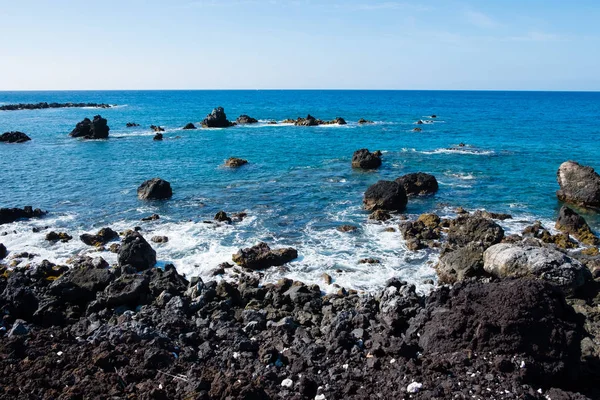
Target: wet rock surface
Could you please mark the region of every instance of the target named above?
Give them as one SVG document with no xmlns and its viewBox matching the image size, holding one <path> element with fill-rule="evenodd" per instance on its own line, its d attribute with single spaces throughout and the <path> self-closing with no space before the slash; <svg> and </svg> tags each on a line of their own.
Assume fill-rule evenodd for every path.
<svg viewBox="0 0 600 400">
<path fill-rule="evenodd" d="M 396 179 L 396 182 L 403 187 L 408 196 L 422 196 L 435 194 L 439 188 L 437 180 L 433 175 L 419 172 L 405 175 Z"/>
<path fill-rule="evenodd" d="M 256 270 L 265 269 L 272 266 L 280 266 L 293 260 L 298 257 L 298 252 L 292 248 L 285 248 L 272 250 L 266 243 L 262 242 L 252 247 L 239 250 L 232 258 L 235 263 L 245 268 Z"/>
<path fill-rule="evenodd" d="M 38 208 L 34 209 L 30 206 L 26 206 L 23 208 L 0 208 L 0 224 L 4 224 L 14 222 L 18 220 L 23 219 L 39 218 L 48 213 L 43 211 Z"/>
<path fill-rule="evenodd" d="M 584 166 L 574 161 L 568 161 L 560 165 L 557 175 L 557 178 L 560 188 L 557 192 L 558 199 L 565 202 L 585 207 L 596 208 L 600 208 L 600 175 L 592 168 L 588 166 Z"/>
<path fill-rule="evenodd" d="M 241 115 L 236 119 L 236 123 L 239 124 L 253 124 L 258 123 L 258 120 L 249 116 L 244 114 L 245 115 Z"/>
<path fill-rule="evenodd" d="M 93 121 L 86 117 L 83 121 L 79 122 L 69 135 L 70 136 L 76 138 L 82 138 L 90 140 L 101 139 L 107 139 L 109 135 L 109 131 L 110 129 L 107 124 L 107 120 L 103 118 L 99 115 L 93 116 Z"/>
<path fill-rule="evenodd" d="M 123 239 L 118 252 L 118 261 L 120 266 L 130 266 L 134 268 L 138 271 L 146 270 L 152 267 L 156 264 L 156 252 L 138 231 L 130 231 Z"/>
<path fill-rule="evenodd" d="M 225 113 L 224 109 L 222 107 L 218 107 L 213 109 L 211 113 L 207 115 L 207 116 L 202 122 L 202 128 L 223 128 L 233 126 L 233 123 L 228 120 Z"/>
<path fill-rule="evenodd" d="M 354 152 L 352 159 L 352 168 L 369 169 L 376 169 L 380 167 L 382 163 L 381 158 L 381 154 L 376 152 L 372 153 L 367 149 L 361 149 Z"/>
<path fill-rule="evenodd" d="M 6 132 L 0 135 L 0 142 L 11 143 L 22 143 L 32 140 L 29 136 L 22 132 L 16 131 L 12 131 L 10 132 Z"/>
<path fill-rule="evenodd" d="M 365 208 L 370 211 L 380 210 L 402 212 L 406 208 L 407 198 L 405 191 L 400 185 L 393 181 L 379 181 L 368 188 L 364 195 L 363 203 Z"/>
<path fill-rule="evenodd" d="M 567 206 L 563 206 L 560 211 L 555 228 L 572 235 L 578 240 L 585 244 L 592 245 L 596 245 L 600 244 L 600 240 L 594 235 L 584 218 L 568 207 Z"/>
<path fill-rule="evenodd" d="M 232 158 L 227 159 L 224 164 L 227 167 L 234 168 L 238 168 L 246 164 L 248 164 L 248 161 L 244 159 L 234 157 L 230 157 Z"/>
<path fill-rule="evenodd" d="M 170 183 L 160 178 L 153 178 L 153 179 L 143 182 L 137 190 L 138 198 L 142 200 L 159 200 L 171 198 L 173 193 Z"/>
</svg>

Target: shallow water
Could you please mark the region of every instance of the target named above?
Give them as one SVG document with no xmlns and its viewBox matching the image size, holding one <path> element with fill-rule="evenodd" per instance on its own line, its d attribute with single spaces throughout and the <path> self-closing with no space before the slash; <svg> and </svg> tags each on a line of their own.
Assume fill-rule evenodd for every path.
<svg viewBox="0 0 600 400">
<path fill-rule="evenodd" d="M 407 213 L 413 215 L 431 211 L 449 215 L 455 206 L 511 213 L 515 218 L 502 226 L 515 232 L 537 218 L 550 226 L 558 211 L 556 172 L 561 162 L 572 159 L 599 169 L 600 93 L 512 92 L 357 91 L 103 91 L 99 92 L 0 92 L 0 103 L 39 102 L 101 102 L 119 105 L 111 109 L 62 109 L 0 112 L 0 131 L 21 130 L 34 139 L 26 144 L 0 146 L 0 207 L 31 205 L 51 211 L 47 218 L 1 226 L 0 231 L 13 232 L 0 239 L 12 251 L 28 251 L 58 263 L 81 251 L 90 251 L 79 240 L 54 244 L 44 242 L 44 233 L 31 233 L 32 226 L 48 226 L 76 235 L 109 225 L 118 230 L 140 225 L 146 238 L 157 234 L 169 236 L 169 243 L 155 246 L 160 263 L 173 262 L 180 271 L 189 275 L 204 275 L 221 262 L 230 261 L 233 252 L 262 240 L 276 246 L 295 246 L 301 258 L 285 267 L 266 271 L 267 280 L 285 276 L 322 284 L 321 274 L 328 271 L 339 285 L 369 290 L 395 275 L 427 288 L 422 281 L 435 275 L 430 264 L 436 257 L 425 251 L 407 252 L 399 233 L 383 232 L 385 225 L 367 223 L 367 213 L 361 209 L 362 192 L 379 179 L 393 179 L 405 173 L 421 171 L 435 174 L 441 184 L 437 196 L 409 201 Z M 230 120 L 244 113 L 263 121 L 257 125 L 218 129 L 180 130 L 187 122 L 199 123 L 215 106 L 223 106 Z M 81 141 L 67 136 L 76 123 L 97 113 L 108 119 L 111 129 L 108 141 Z M 136 198 L 136 187 L 145 180 L 158 176 L 171 182 L 175 196 L 167 202 L 142 202 Z M 384 152 L 382 169 L 363 173 L 349 168 L 353 151 L 363 147 Z M 298 127 L 287 125 L 266 125 L 266 121 L 307 115 L 329 120 L 341 115 L 350 123 L 345 126 Z M 247 220 L 230 226 L 202 223 L 220 210 L 249 213 Z M 246 158 L 251 163 L 235 171 L 220 166 L 230 156 Z M 150 124 L 166 127 L 164 142 L 153 142 Z M 354 224 L 361 228 L 354 234 L 336 232 L 337 225 Z M 382 265 L 358 265 L 359 258 L 378 257 Z M 417 119 L 429 120 L 432 114 L 439 116 L 431 123 L 420 125 L 422 132 L 413 132 Z M 596 231 L 600 226 L 598 215 L 586 213 L 585 217 Z M 159 222 L 139 222 L 142 217 L 155 212 L 161 215 Z M 377 121 L 372 125 L 357 125 L 359 117 Z M 142 127 L 125 128 L 127 122 L 138 122 Z M 100 255 L 113 262 L 114 255 L 107 252 Z M 468 146 L 455 148 L 461 142 Z"/>
</svg>

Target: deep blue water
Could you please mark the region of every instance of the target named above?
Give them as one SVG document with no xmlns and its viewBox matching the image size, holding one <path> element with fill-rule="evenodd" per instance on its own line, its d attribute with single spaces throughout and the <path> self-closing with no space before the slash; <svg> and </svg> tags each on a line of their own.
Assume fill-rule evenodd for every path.
<svg viewBox="0 0 600 400">
<path fill-rule="evenodd" d="M 297 246 L 302 257 L 286 269 L 267 271 L 267 279 L 283 275 L 319 282 L 321 273 L 329 271 L 340 285 L 369 288 L 394 275 L 419 283 L 434 275 L 430 263 L 435 257 L 427 252 L 408 253 L 399 234 L 383 232 L 384 226 L 367 223 L 367 213 L 361 210 L 362 192 L 379 179 L 393 179 L 405 173 L 421 171 L 435 174 L 441 184 L 438 195 L 409 202 L 407 215 L 431 211 L 450 215 L 454 207 L 512 213 L 516 217 L 504 227 L 517 231 L 527 222 L 538 218 L 550 226 L 560 206 L 555 196 L 557 167 L 569 158 L 600 169 L 600 93 L 412 91 L 82 91 L 76 92 L 0 92 L 0 103 L 39 102 L 100 102 L 120 105 L 111 109 L 62 109 L 0 112 L 0 131 L 21 130 L 34 140 L 23 145 L 0 145 L 0 207 L 31 205 L 51 211 L 46 219 L 0 227 L 0 231 L 18 231 L 0 239 L 12 250 L 30 251 L 57 262 L 88 249 L 77 240 L 51 245 L 44 241 L 44 233 L 31 234 L 31 226 L 50 226 L 76 235 L 109 225 L 119 229 L 140 225 L 145 235 L 165 234 L 171 239 L 167 245 L 155 245 L 161 262 L 173 262 L 185 273 L 202 275 L 230 257 L 235 250 L 263 240 L 273 245 Z M 327 120 L 342 116 L 350 123 L 346 126 L 306 127 L 260 125 L 222 129 L 186 131 L 179 129 L 189 122 L 199 123 L 215 106 L 223 106 L 230 120 L 244 113 L 261 120 L 295 118 L 309 114 Z M 82 141 L 67 136 L 77 122 L 98 113 L 107 119 L 111 129 L 109 141 Z M 171 182 L 175 193 L 171 201 L 142 203 L 135 195 L 140 182 L 158 176 Z M 364 147 L 385 152 L 381 170 L 363 173 L 349 168 L 353 151 Z M 247 211 L 249 218 L 236 226 L 216 226 L 202 223 L 220 210 L 231 212 Z M 231 155 L 248 159 L 250 163 L 236 171 L 221 167 L 223 161 Z M 359 234 L 341 234 L 334 229 L 343 222 L 360 226 Z M 154 142 L 150 124 L 167 127 L 164 142 Z M 436 113 L 435 123 L 421 125 L 423 132 L 412 132 L 416 121 Z M 366 257 L 381 258 L 382 265 L 357 265 L 358 259 Z M 163 217 L 156 223 L 141 223 L 139 218 L 155 212 Z M 584 214 L 594 229 L 600 228 L 600 219 L 595 214 Z M 359 117 L 378 122 L 373 125 L 357 126 Z M 445 150 L 462 142 L 468 145 L 461 151 Z M 138 122 L 141 128 L 125 128 L 127 122 Z M 113 262 L 112 252 L 98 254 Z"/>
</svg>

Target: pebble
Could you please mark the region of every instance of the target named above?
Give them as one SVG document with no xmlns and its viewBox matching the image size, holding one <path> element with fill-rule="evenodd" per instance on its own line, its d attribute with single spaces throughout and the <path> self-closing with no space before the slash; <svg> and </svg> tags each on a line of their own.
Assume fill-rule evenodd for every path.
<svg viewBox="0 0 600 400">
<path fill-rule="evenodd" d="M 410 393 L 415 393 L 419 392 L 423 385 L 421 383 L 415 382 L 411 382 L 407 387 L 407 392 Z"/>
<path fill-rule="evenodd" d="M 283 387 L 290 388 L 293 386 L 293 381 L 291 379 L 287 378 L 288 379 L 284 379 L 281 383 L 282 388 Z"/>
</svg>

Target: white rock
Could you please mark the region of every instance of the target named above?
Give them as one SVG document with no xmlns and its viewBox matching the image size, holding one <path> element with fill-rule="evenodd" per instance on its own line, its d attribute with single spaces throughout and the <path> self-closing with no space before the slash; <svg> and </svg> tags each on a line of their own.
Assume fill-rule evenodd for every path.
<svg viewBox="0 0 600 400">
<path fill-rule="evenodd" d="M 343 364 L 342 367 L 344 369 L 348 369 L 349 365 L 350 364 Z"/>
<path fill-rule="evenodd" d="M 290 388 L 293 386 L 293 381 L 291 379 L 287 378 L 281 382 L 281 386 L 283 387 Z"/>
<path fill-rule="evenodd" d="M 414 381 L 408 385 L 407 388 L 407 392 L 410 393 L 415 393 L 419 392 L 423 385 L 421 383 L 415 382 Z"/>
<path fill-rule="evenodd" d="M 318 394 L 320 395 L 316 395 L 314 399 L 315 400 L 326 400 L 326 398 L 324 394 Z"/>
<path fill-rule="evenodd" d="M 233 356 L 234 359 L 238 359 L 240 355 L 239 352 L 235 352 L 234 351 Z"/>
<path fill-rule="evenodd" d="M 56 354 L 59 356 L 62 356 L 64 353 L 62 351 L 58 351 Z"/>
</svg>

